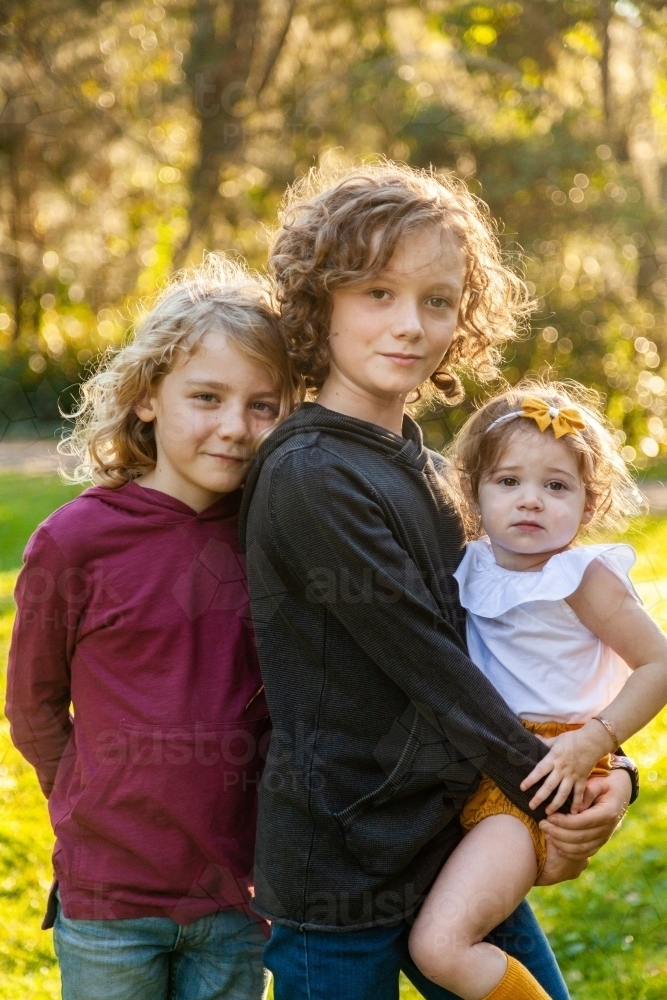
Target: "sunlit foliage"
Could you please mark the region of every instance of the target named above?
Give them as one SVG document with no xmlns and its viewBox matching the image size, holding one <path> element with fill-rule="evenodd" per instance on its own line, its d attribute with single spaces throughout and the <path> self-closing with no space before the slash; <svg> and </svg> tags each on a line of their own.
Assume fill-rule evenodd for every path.
<svg viewBox="0 0 667 1000">
<path fill-rule="evenodd" d="M 57 394 L 103 350 L 118 343 L 136 313 L 137 303 L 178 266 L 199 260 L 204 249 L 234 249 L 263 266 L 269 227 L 286 183 L 329 155 L 348 162 L 375 153 L 456 172 L 489 202 L 509 254 L 523 250 L 525 273 L 540 303 L 530 335 L 506 351 L 508 380 L 546 367 L 600 389 L 630 459 L 645 464 L 667 449 L 667 389 L 665 311 L 667 296 L 667 9 L 660 3 L 596 0 L 529 0 L 489 4 L 449 0 L 343 3 L 338 0 L 181 0 L 108 2 L 12 0 L 0 29 L 0 193 L 6 220 L 0 230 L 0 344 L 4 374 L 32 389 L 46 379 Z M 434 445 L 443 440 L 461 414 L 429 423 Z"/>
</svg>

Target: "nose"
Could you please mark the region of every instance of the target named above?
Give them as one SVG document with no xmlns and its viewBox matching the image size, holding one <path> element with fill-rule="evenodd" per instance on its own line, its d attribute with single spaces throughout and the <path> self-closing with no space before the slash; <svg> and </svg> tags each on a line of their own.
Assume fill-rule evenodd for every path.
<svg viewBox="0 0 667 1000">
<path fill-rule="evenodd" d="M 418 303 L 414 300 L 407 297 L 398 303 L 398 308 L 395 314 L 392 326 L 392 333 L 395 337 L 414 341 L 424 336 L 424 332 Z"/>
<path fill-rule="evenodd" d="M 250 428 L 247 410 L 244 405 L 239 404 L 237 405 L 230 405 L 222 408 L 217 426 L 217 434 L 223 440 L 229 440 L 240 443 L 244 443 L 250 439 Z"/>
<path fill-rule="evenodd" d="M 517 499 L 517 505 L 520 509 L 531 510 L 541 510 L 544 506 L 537 487 L 529 483 L 524 483 L 519 496 Z"/>
</svg>

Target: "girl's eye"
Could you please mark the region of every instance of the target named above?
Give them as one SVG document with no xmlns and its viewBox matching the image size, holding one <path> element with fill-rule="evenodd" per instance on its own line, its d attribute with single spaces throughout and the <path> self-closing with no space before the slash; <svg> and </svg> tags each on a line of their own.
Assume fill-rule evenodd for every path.
<svg viewBox="0 0 667 1000">
<path fill-rule="evenodd" d="M 277 417 L 279 413 L 279 408 L 274 404 L 269 403 L 265 401 L 258 401 L 252 404 L 252 409 L 259 412 L 263 415 L 267 415 L 273 417 Z"/>
<path fill-rule="evenodd" d="M 511 487 L 518 485 L 518 480 L 513 477 L 504 477 L 499 481 L 500 485 Z"/>
<path fill-rule="evenodd" d="M 428 301 L 431 306 L 437 309 L 442 309 L 447 308 L 450 304 L 448 300 L 442 297 L 438 296 L 433 296 Z"/>
<path fill-rule="evenodd" d="M 371 289 L 370 294 L 375 300 L 381 301 L 388 297 L 389 293 L 384 289 Z"/>
<path fill-rule="evenodd" d="M 547 488 L 551 491 L 558 492 L 566 490 L 567 488 L 564 483 L 558 481 L 554 481 L 547 484 Z"/>
</svg>

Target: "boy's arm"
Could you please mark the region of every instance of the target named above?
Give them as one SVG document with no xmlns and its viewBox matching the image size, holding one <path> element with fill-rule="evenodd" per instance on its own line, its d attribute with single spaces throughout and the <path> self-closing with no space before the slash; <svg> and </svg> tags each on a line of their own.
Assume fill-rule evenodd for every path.
<svg viewBox="0 0 667 1000">
<path fill-rule="evenodd" d="M 35 767 L 42 791 L 48 798 L 53 787 L 57 770 L 70 736 L 72 725 L 70 714 L 70 676 L 69 665 L 76 622 L 76 612 L 66 600 L 68 572 L 64 557 L 45 528 L 40 528 L 29 542 L 24 558 L 24 566 L 19 575 L 15 593 L 17 612 L 11 643 L 8 668 L 6 714 L 9 720 L 12 741 L 21 754 Z"/>
<path fill-rule="evenodd" d="M 434 726 L 479 769 L 490 775 L 518 806 L 528 813 L 529 795 L 519 791 L 519 784 L 547 749 L 523 727 L 496 690 L 472 662 L 451 623 L 446 620 L 417 567 L 399 543 L 400 524 L 390 531 L 387 513 L 357 470 L 348 468 L 335 456 L 322 456 L 320 449 L 304 449 L 286 456 L 272 474 L 269 500 L 270 522 L 275 543 L 290 574 L 296 576 L 304 589 L 304 598 L 325 603 L 368 656 L 390 676 Z M 334 587 L 321 585 L 323 580 L 335 581 Z M 452 542 L 458 545 L 458 533 L 453 532 Z M 540 819 L 544 814 L 542 809 L 535 811 Z"/>
</svg>

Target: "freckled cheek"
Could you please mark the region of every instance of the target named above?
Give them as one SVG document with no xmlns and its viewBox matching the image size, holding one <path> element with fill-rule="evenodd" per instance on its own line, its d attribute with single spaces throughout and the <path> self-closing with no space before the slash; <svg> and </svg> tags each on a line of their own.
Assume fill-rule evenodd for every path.
<svg viewBox="0 0 667 1000">
<path fill-rule="evenodd" d="M 264 420 L 256 418 L 249 418 L 247 425 L 247 435 L 250 444 L 254 443 L 259 436 L 265 431 L 273 427 L 277 418 L 270 420 Z"/>
<path fill-rule="evenodd" d="M 160 435 L 163 441 L 171 440 L 175 442 L 184 443 L 197 440 L 211 432 L 215 426 L 214 415 L 206 411 L 199 411 L 187 406 L 187 404 L 176 404 L 160 415 L 159 421 Z"/>
</svg>

